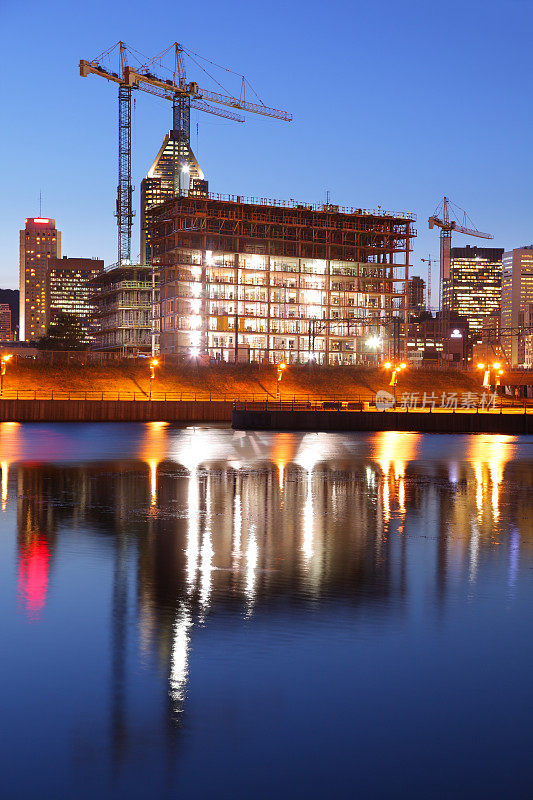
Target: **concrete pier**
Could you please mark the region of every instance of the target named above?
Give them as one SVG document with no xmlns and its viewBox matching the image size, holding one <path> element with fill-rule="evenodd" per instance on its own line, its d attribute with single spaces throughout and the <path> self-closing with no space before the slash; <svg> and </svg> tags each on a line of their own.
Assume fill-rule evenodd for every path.
<svg viewBox="0 0 533 800">
<path fill-rule="evenodd" d="M 232 416 L 232 428 L 245 430 L 294 431 L 394 431 L 433 433 L 492 433 L 512 435 L 533 434 L 533 408 L 527 412 L 515 410 L 511 411 L 460 411 L 424 412 L 386 411 L 343 411 L 315 409 L 246 409 L 234 408 Z"/>
</svg>

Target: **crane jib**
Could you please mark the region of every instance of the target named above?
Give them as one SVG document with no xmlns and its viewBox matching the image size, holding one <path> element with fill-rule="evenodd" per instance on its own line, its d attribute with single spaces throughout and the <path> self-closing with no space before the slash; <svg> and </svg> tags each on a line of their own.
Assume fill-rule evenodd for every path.
<svg viewBox="0 0 533 800">
<path fill-rule="evenodd" d="M 242 117 L 229 109 L 236 109 L 288 122 L 292 120 L 292 114 L 257 103 L 250 103 L 244 99 L 245 81 L 243 76 L 240 97 L 202 90 L 195 81 L 186 83 L 185 69 L 182 59 L 184 47 L 176 43 L 140 68 L 140 73 L 127 63 L 128 48 L 123 42 L 119 42 L 92 61 L 79 60 L 79 73 L 82 78 L 92 73 L 118 85 L 119 99 L 119 168 L 116 210 L 118 229 L 118 264 L 130 263 L 131 251 L 131 235 L 134 213 L 132 205 L 131 148 L 131 95 L 134 88 L 179 104 L 186 97 L 192 108 L 239 122 L 245 122 Z M 173 80 L 163 80 L 147 70 L 150 66 L 170 49 L 175 50 L 175 66 Z M 109 58 L 113 52 L 119 53 L 120 65 L 116 72 L 110 72 L 99 61 Z M 206 100 L 226 108 L 212 108 Z"/>
</svg>

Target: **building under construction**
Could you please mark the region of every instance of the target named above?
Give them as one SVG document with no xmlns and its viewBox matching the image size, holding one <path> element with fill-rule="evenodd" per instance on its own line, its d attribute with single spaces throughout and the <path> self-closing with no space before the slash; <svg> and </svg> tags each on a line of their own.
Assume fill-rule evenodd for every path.
<svg viewBox="0 0 533 800">
<path fill-rule="evenodd" d="M 80 60 L 80 76 L 96 75 L 118 85 L 118 126 L 119 174 L 116 209 L 118 226 L 118 268 L 131 266 L 131 233 L 133 221 L 131 163 L 131 92 L 142 91 L 172 102 L 173 125 L 141 186 L 141 269 L 152 268 L 151 343 L 154 352 L 159 328 L 161 353 L 182 358 L 198 357 L 228 361 L 256 361 L 335 364 L 374 363 L 382 357 L 400 356 L 406 352 L 408 309 L 407 294 L 414 215 L 303 204 L 208 194 L 208 186 L 190 145 L 190 109 L 243 123 L 241 111 L 287 122 L 293 120 L 290 113 L 264 104 L 244 75 L 239 75 L 239 89 L 227 90 L 212 73 L 212 67 L 237 75 L 177 43 L 140 64 L 139 54 L 120 41 L 91 61 Z M 185 56 L 216 86 L 213 91 L 187 79 Z M 120 304 L 113 311 L 110 327 L 121 327 Z M 156 272 L 160 274 L 161 298 L 156 300 Z M 110 65 L 110 58 L 117 59 L 116 71 Z M 171 69 L 163 62 L 172 56 Z"/>
<path fill-rule="evenodd" d="M 404 353 L 407 312 L 407 286 L 414 215 L 341 208 L 330 205 L 311 206 L 289 202 L 216 195 L 186 190 L 182 194 L 150 208 L 148 232 L 153 263 L 160 273 L 160 352 L 184 358 L 201 357 L 225 361 L 259 361 L 297 363 L 345 364 L 370 363 Z"/>
</svg>

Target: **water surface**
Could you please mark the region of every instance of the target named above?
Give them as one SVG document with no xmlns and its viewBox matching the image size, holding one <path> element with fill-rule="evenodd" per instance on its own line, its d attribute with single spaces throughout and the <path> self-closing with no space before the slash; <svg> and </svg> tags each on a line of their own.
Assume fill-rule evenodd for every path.
<svg viewBox="0 0 533 800">
<path fill-rule="evenodd" d="M 531 783 L 533 540 L 533 437 L 445 436 L 396 433 L 355 434 L 243 433 L 215 427 L 181 429 L 161 422 L 144 425 L 23 425 L 0 423 L 0 629 L 2 633 L 0 798 L 323 798 L 471 798 L 530 797 Z"/>
</svg>

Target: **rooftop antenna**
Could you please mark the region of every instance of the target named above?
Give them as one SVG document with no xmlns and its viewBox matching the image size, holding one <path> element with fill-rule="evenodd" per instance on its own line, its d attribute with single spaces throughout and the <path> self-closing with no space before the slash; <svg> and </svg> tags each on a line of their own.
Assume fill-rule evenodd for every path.
<svg viewBox="0 0 533 800">
<path fill-rule="evenodd" d="M 42 193 L 40 190 L 39 195 L 39 217 L 42 217 Z"/>
<path fill-rule="evenodd" d="M 326 205 L 328 205 L 329 207 L 330 201 L 330 190 L 326 190 Z"/>
</svg>

